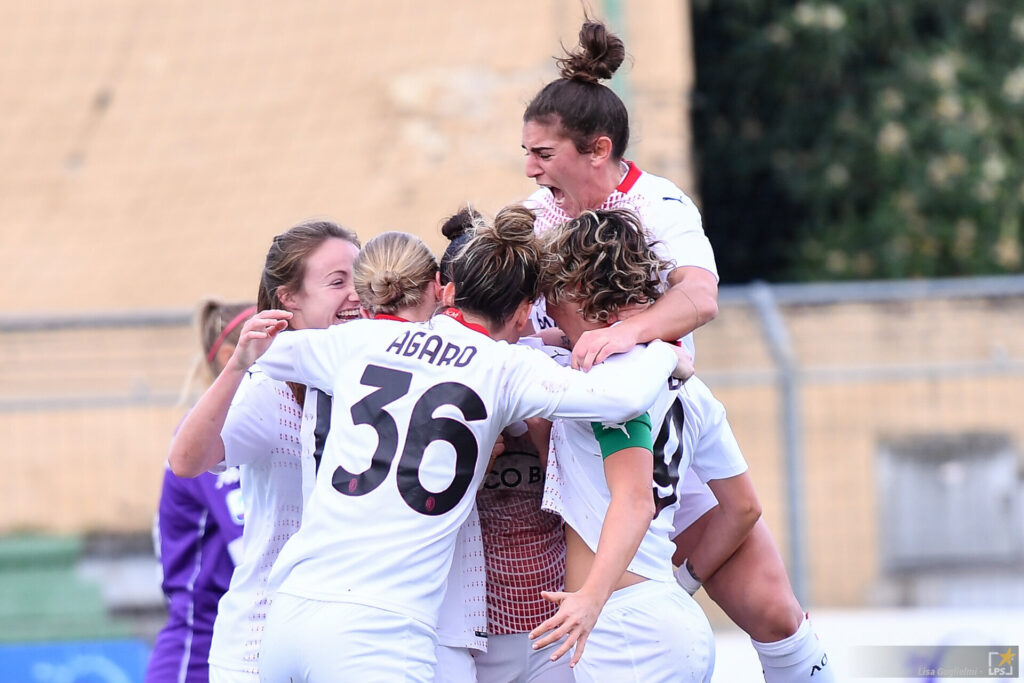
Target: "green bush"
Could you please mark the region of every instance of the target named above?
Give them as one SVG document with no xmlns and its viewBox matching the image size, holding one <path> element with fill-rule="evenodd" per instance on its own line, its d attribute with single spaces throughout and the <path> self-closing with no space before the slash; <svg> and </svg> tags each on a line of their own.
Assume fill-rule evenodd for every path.
<svg viewBox="0 0 1024 683">
<path fill-rule="evenodd" d="M 852 0 L 781 2 L 766 0 L 693 0 L 697 82 L 694 104 L 694 129 L 705 221 L 725 281 L 930 277 L 1017 272 L 1022 262 L 1020 213 L 1024 204 L 1024 3 L 1020 0 Z"/>
</svg>

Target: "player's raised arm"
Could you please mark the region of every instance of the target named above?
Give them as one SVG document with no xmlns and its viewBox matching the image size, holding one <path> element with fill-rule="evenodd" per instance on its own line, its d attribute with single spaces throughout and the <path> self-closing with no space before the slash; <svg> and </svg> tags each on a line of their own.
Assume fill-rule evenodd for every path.
<svg viewBox="0 0 1024 683">
<path fill-rule="evenodd" d="M 615 326 L 585 332 L 574 347 L 572 358 L 573 367 L 588 370 L 594 365 L 602 362 L 613 354 L 627 351 L 636 344 L 656 339 L 672 340 L 684 337 L 717 316 L 718 281 L 715 275 L 706 269 L 698 267 L 683 267 L 674 269 L 669 276 L 669 287 L 651 307 Z"/>
<path fill-rule="evenodd" d="M 309 329 L 290 331 L 279 336 L 259 358 L 258 365 L 271 378 L 278 381 L 293 382 L 317 388 L 330 393 L 334 377 L 334 373 L 339 364 L 340 336 L 337 344 L 324 344 L 323 340 L 340 333 L 341 329 L 327 328 L 329 329 Z"/>
<path fill-rule="evenodd" d="M 260 312 L 244 324 L 236 347 L 228 363 L 190 413 L 186 416 L 172 442 L 168 456 L 168 462 L 172 470 L 177 476 L 194 477 L 212 468 L 224 460 L 224 445 L 221 434 L 232 401 L 249 367 L 267 348 L 278 333 L 286 327 L 292 314 L 286 311 L 269 310 Z"/>
</svg>

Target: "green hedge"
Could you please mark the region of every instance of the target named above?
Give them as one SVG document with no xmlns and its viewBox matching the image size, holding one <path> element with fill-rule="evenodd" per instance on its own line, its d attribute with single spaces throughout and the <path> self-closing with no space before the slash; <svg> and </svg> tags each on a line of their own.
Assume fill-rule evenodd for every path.
<svg viewBox="0 0 1024 683">
<path fill-rule="evenodd" d="M 693 0 L 697 82 L 694 104 L 694 129 L 705 221 L 725 281 L 932 277 L 1021 271 L 1021 213 L 1024 206 L 1024 3 L 1020 0 L 856 0 L 773 2 L 766 0 Z"/>
</svg>

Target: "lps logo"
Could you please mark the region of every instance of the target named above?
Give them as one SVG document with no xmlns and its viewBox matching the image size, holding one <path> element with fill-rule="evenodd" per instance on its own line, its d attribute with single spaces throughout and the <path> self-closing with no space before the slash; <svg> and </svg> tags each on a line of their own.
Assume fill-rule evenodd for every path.
<svg viewBox="0 0 1024 683">
<path fill-rule="evenodd" d="M 1017 648 L 1008 646 L 1005 652 L 991 651 L 988 652 L 988 675 L 992 677 L 1017 677 L 1014 659 L 1017 655 Z"/>
</svg>

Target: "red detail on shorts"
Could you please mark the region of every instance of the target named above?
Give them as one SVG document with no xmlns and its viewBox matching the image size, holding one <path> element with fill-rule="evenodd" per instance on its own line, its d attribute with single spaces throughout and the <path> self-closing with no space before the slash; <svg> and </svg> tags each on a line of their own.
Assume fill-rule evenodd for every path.
<svg viewBox="0 0 1024 683">
<path fill-rule="evenodd" d="M 431 512 L 435 506 L 435 499 L 432 495 L 426 499 L 425 504 L 425 508 L 427 512 Z"/>
<path fill-rule="evenodd" d="M 354 493 L 356 489 L 357 485 L 357 480 L 355 479 L 351 479 L 348 486 L 349 493 Z"/>
</svg>

